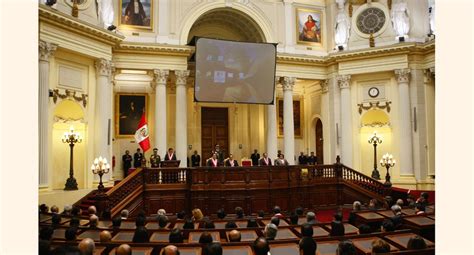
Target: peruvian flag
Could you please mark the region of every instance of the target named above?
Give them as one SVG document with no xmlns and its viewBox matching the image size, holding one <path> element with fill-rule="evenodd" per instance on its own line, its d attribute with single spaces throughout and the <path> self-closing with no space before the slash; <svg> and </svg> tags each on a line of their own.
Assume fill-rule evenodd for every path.
<svg viewBox="0 0 474 255">
<path fill-rule="evenodd" d="M 143 112 L 136 132 L 135 135 L 136 142 L 139 144 L 143 151 L 144 152 L 151 148 L 150 147 L 149 133 L 145 115 L 145 112 Z"/>
</svg>

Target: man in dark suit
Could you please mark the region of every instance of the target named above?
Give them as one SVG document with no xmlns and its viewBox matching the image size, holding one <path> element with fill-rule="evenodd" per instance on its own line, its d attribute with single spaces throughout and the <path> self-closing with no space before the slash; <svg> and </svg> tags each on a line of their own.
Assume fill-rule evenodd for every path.
<svg viewBox="0 0 474 255">
<path fill-rule="evenodd" d="M 134 155 L 134 167 L 136 168 L 141 167 L 142 160 L 143 158 L 143 153 L 142 155 L 141 151 L 139 147 Z"/>
<path fill-rule="evenodd" d="M 258 149 L 255 149 L 253 154 L 251 155 L 252 165 L 254 166 L 258 165 L 258 160 L 260 159 L 260 155 L 257 150 Z"/>
<path fill-rule="evenodd" d="M 309 157 L 307 159 L 307 164 L 312 165 L 316 165 L 317 163 L 317 158 L 314 154 L 314 152 L 311 152 Z"/>
<path fill-rule="evenodd" d="M 123 166 L 124 174 L 124 179 L 128 174 L 128 172 L 131 167 L 133 158 L 132 157 L 129 153 L 130 153 L 129 150 L 126 150 L 124 155 L 122 157 Z"/>
<path fill-rule="evenodd" d="M 272 164 L 271 160 L 268 156 L 267 153 L 264 152 L 262 158 L 260 158 L 259 163 L 260 166 L 271 166 Z"/>
<path fill-rule="evenodd" d="M 166 161 L 173 160 L 177 160 L 177 158 L 174 152 L 174 149 L 173 148 L 169 148 L 168 151 L 169 152 L 165 155 L 164 160 Z"/>
<path fill-rule="evenodd" d="M 225 161 L 225 166 L 235 167 L 240 165 L 238 163 L 237 160 L 233 159 L 233 155 L 231 154 L 229 154 L 229 158 L 226 160 Z"/>
<path fill-rule="evenodd" d="M 196 167 L 200 166 L 201 157 L 200 156 L 197 151 L 198 150 L 195 150 L 193 155 L 191 157 L 191 161 L 192 167 Z"/>
<path fill-rule="evenodd" d="M 217 153 L 213 153 L 211 158 L 209 158 L 206 162 L 206 166 L 213 167 L 221 166 L 220 165 L 220 164 L 217 158 Z"/>
<path fill-rule="evenodd" d="M 302 151 L 301 153 L 300 151 L 300 156 L 298 158 L 299 165 L 305 165 L 309 162 L 307 162 L 307 158 Z"/>
<path fill-rule="evenodd" d="M 217 160 L 219 161 L 219 165 L 223 165 L 224 163 L 224 153 L 220 148 L 219 144 L 216 144 L 215 147 L 214 151 L 211 153 L 216 153 L 217 155 Z"/>
</svg>

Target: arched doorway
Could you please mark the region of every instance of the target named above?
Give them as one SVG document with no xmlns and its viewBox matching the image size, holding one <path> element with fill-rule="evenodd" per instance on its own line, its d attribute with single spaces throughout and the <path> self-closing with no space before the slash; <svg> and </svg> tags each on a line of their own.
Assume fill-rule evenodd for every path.
<svg viewBox="0 0 474 255">
<path fill-rule="evenodd" d="M 324 162 L 324 146 L 323 141 L 324 143 L 323 134 L 323 130 L 322 121 L 318 118 L 316 123 L 315 130 L 315 136 L 316 142 L 315 140 L 316 149 L 316 153 L 318 160 L 318 164 L 323 164 Z"/>
</svg>

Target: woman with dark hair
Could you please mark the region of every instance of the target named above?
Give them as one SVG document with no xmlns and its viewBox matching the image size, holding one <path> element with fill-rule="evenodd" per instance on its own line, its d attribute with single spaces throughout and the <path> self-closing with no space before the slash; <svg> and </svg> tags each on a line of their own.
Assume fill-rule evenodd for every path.
<svg viewBox="0 0 474 255">
<path fill-rule="evenodd" d="M 182 233 L 180 229 L 176 228 L 172 230 L 171 231 L 169 235 L 169 242 L 172 243 L 183 243 L 183 238 L 184 240 Z"/>
<path fill-rule="evenodd" d="M 407 249 L 411 250 L 414 249 L 416 250 L 421 249 L 425 249 L 427 246 L 425 241 L 422 237 L 418 236 L 415 236 L 410 238 L 407 245 Z"/>
</svg>

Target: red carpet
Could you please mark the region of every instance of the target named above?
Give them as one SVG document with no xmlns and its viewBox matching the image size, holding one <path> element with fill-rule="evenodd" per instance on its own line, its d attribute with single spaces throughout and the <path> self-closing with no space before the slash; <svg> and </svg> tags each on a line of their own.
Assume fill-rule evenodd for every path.
<svg viewBox="0 0 474 255">
<path fill-rule="evenodd" d="M 314 212 L 316 213 L 316 217 L 319 222 L 328 223 L 330 223 L 333 219 L 333 217 L 334 213 L 338 210 L 332 209 L 334 210 L 321 210 Z M 351 209 L 347 208 L 344 208 L 342 212 L 343 212 L 343 220 L 346 221 L 347 221 Z"/>
</svg>

